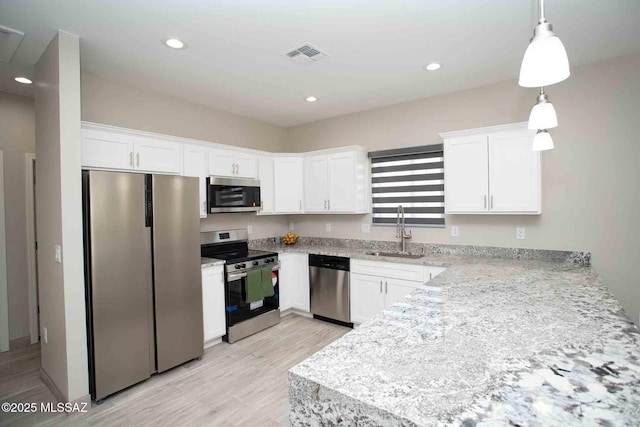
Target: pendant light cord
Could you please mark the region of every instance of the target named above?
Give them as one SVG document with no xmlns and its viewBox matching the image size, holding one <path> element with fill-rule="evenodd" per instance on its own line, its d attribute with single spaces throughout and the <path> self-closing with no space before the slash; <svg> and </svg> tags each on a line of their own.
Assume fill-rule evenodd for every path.
<svg viewBox="0 0 640 427">
<path fill-rule="evenodd" d="M 545 12 L 544 5 L 544 0 L 539 0 L 539 23 L 543 23 L 546 22 Z"/>
</svg>

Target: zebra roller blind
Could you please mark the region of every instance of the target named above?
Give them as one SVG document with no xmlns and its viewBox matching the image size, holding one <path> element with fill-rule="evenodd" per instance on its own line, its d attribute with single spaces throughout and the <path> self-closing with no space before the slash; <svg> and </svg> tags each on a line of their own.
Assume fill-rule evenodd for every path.
<svg viewBox="0 0 640 427">
<path fill-rule="evenodd" d="M 373 224 L 396 224 L 397 209 L 400 204 L 404 207 L 405 217 L 405 224 L 410 225 L 444 227 L 444 156 L 443 144 L 370 152 L 372 177 L 372 194 Z"/>
</svg>

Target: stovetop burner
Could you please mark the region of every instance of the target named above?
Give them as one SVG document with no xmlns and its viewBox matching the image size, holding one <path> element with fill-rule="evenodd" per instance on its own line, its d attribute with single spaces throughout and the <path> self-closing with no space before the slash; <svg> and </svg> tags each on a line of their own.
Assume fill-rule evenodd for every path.
<svg viewBox="0 0 640 427">
<path fill-rule="evenodd" d="M 247 240 L 247 231 L 243 229 L 231 230 L 201 233 L 201 256 L 207 258 L 223 259 L 226 264 L 226 272 L 241 272 L 271 264 L 277 264 L 278 260 L 278 254 L 274 252 L 258 250 L 249 250 Z"/>
</svg>

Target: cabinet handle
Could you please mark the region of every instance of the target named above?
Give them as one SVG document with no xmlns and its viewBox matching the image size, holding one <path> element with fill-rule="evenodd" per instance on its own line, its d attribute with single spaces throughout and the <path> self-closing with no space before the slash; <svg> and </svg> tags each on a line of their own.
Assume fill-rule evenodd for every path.
<svg viewBox="0 0 640 427">
<path fill-rule="evenodd" d="M 299 200 L 299 210 L 302 210 L 302 202 L 303 201 Z"/>
<path fill-rule="evenodd" d="M 324 200 L 324 209 L 327 210 L 327 202 L 328 201 Z"/>
<path fill-rule="evenodd" d="M 239 174 L 239 165 L 237 163 L 235 164 L 236 174 Z"/>
<path fill-rule="evenodd" d="M 328 210 L 332 209 L 330 207 L 330 200 L 327 200 L 327 204 Z"/>
<path fill-rule="evenodd" d="M 486 209 L 487 207 L 487 197 L 486 195 L 482 196 L 484 197 L 483 204 L 483 208 Z"/>
<path fill-rule="evenodd" d="M 493 200 L 493 195 L 491 195 L 490 198 L 490 207 L 492 210 L 494 205 Z"/>
<path fill-rule="evenodd" d="M 382 293 L 382 285 L 383 281 L 381 279 L 380 284 L 380 293 Z"/>
<path fill-rule="evenodd" d="M 433 279 L 432 278 L 432 274 L 433 273 L 429 272 L 429 280 Z"/>
<path fill-rule="evenodd" d="M 136 166 L 139 167 L 140 165 L 140 156 L 139 152 L 137 153 L 136 154 L 136 164 L 137 162 Z"/>
<path fill-rule="evenodd" d="M 385 294 L 389 293 L 388 292 L 388 283 L 385 279 Z"/>
<path fill-rule="evenodd" d="M 133 167 L 134 165 L 134 159 L 133 152 L 130 152 L 130 166 Z"/>
</svg>

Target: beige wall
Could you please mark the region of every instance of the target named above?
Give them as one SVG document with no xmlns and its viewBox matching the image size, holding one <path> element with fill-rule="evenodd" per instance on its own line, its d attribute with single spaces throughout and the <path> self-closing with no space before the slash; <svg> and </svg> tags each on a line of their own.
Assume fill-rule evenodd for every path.
<svg viewBox="0 0 640 427">
<path fill-rule="evenodd" d="M 36 216 L 39 247 L 38 254 L 39 299 L 41 328 L 47 328 L 48 342 L 41 341 L 41 368 L 68 402 L 88 395 L 88 377 L 82 242 L 80 162 L 80 80 L 79 39 L 75 36 L 59 31 L 36 64 L 35 71 L 36 151 L 37 161 Z M 54 257 L 55 245 L 62 245 L 62 263 L 57 263 Z"/>
<path fill-rule="evenodd" d="M 285 151 L 287 140 L 287 133 L 286 129 L 184 101 L 162 94 L 128 86 L 83 71 L 82 76 L 82 119 L 86 121 L 158 133 L 274 152 Z M 258 216 L 251 214 L 217 214 L 201 220 L 201 231 L 208 231 L 244 227 L 251 223 L 254 231 L 250 238 L 268 237 L 285 233 L 288 224 L 286 216 Z"/>
<path fill-rule="evenodd" d="M 32 98 L 0 92 L 0 148 L 4 153 L 4 169 L 5 191 L 7 263 L 10 339 L 22 338 L 29 335 L 28 283 L 27 274 L 26 219 L 25 204 L 26 200 L 25 165 L 25 153 L 35 153 L 35 142 L 34 103 Z"/>
<path fill-rule="evenodd" d="M 121 84 L 87 72 L 82 72 L 82 120 L 104 124 L 224 144 L 276 152 L 284 149 L 287 141 L 286 129 L 280 127 L 180 100 L 160 93 Z"/>
<path fill-rule="evenodd" d="M 557 148 L 542 154 L 543 212 L 542 216 L 496 216 L 450 215 L 446 217 L 447 228 L 413 228 L 414 241 L 457 244 L 591 251 L 595 267 L 636 323 L 640 309 L 640 230 L 636 220 L 640 208 L 638 161 L 640 153 L 640 54 L 574 68 L 571 78 L 547 89 L 558 113 L 559 127 L 551 131 Z M 303 151 L 357 144 L 372 150 L 437 143 L 441 132 L 526 121 L 536 95 L 536 90 L 519 88 L 516 80 L 289 128 L 289 150 Z M 329 236 L 371 239 L 394 240 L 395 231 L 388 227 L 373 227 L 370 234 L 361 233 L 360 223 L 371 221 L 367 216 L 290 216 L 298 233 L 307 236 Z M 527 239 L 522 241 L 515 239 L 515 226 L 526 226 Z M 460 237 L 451 238 L 450 225 L 459 225 Z M 332 233 L 324 232 L 327 221 L 332 224 Z"/>
</svg>

